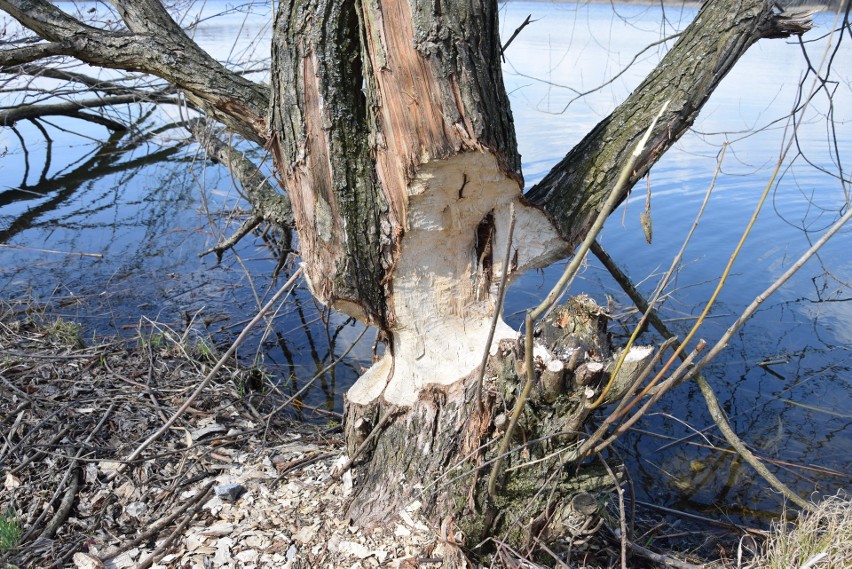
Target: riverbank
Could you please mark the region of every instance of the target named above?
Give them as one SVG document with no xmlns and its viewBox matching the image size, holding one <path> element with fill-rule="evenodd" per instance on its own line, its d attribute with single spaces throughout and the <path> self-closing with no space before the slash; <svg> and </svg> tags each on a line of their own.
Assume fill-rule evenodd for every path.
<svg viewBox="0 0 852 569">
<path fill-rule="evenodd" d="M 228 361 L 208 385 L 192 398 L 217 359 L 217 350 L 203 338 L 154 324 L 132 341 L 82 341 L 77 324 L 51 317 L 29 305 L 0 304 L 0 472 L 0 568 L 61 567 L 91 568 L 244 567 L 294 568 L 333 567 L 464 567 L 462 552 L 418 518 L 418 502 L 397 513 L 388 525 L 366 533 L 350 525 L 345 512 L 353 484 L 351 471 L 335 476 L 344 462 L 339 425 L 310 426 L 289 421 L 275 411 L 276 391 L 263 381 L 263 373 Z M 602 517 L 600 529 L 575 543 L 584 567 L 619 567 L 619 543 L 612 530 L 618 521 Z M 851 553 L 822 544 L 843 539 L 851 524 L 847 518 L 827 540 L 807 539 L 807 560 L 821 554 L 819 567 L 845 567 Z M 681 567 L 737 566 L 723 563 L 708 564 L 695 557 L 658 555 L 658 561 Z M 509 551 L 494 567 L 540 567 Z M 629 567 L 651 567 L 653 552 L 636 550 Z M 160 436 L 152 437 L 185 405 L 186 413 Z M 834 512 L 848 512 L 848 502 L 834 502 Z M 817 523 L 807 534 L 819 537 L 824 528 Z M 151 444 L 140 454 L 133 451 L 149 439 Z M 761 567 L 754 562 L 740 562 L 739 567 Z M 774 548 L 789 555 L 789 546 Z"/>
<path fill-rule="evenodd" d="M 341 463 L 339 428 L 303 426 L 262 411 L 272 400 L 272 393 L 261 388 L 257 370 L 246 370 L 230 361 L 191 404 L 181 418 L 135 460 L 125 461 L 135 448 L 163 425 L 187 399 L 211 368 L 215 350 L 201 339 L 162 328 L 132 342 L 83 343 L 76 324 L 35 313 L 31 307 L 0 305 L 0 477 L 0 568 L 263 567 L 275 568 L 409 566 L 431 555 L 438 545 L 432 533 L 417 518 L 416 508 L 406 513 L 386 531 L 366 535 L 348 528 L 344 506 L 352 485 L 351 475 L 334 480 L 332 470 Z"/>
</svg>

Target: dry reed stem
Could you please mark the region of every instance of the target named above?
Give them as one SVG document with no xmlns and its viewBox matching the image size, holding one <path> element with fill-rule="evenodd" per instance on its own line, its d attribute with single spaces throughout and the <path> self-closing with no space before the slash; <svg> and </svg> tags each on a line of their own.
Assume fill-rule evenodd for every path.
<svg viewBox="0 0 852 569">
<path fill-rule="evenodd" d="M 841 493 L 828 497 L 815 504 L 812 511 L 800 511 L 796 521 L 792 524 L 782 520 L 773 525 L 771 536 L 766 542 L 763 552 L 755 561 L 743 568 L 784 569 L 795 567 L 803 569 L 846 569 L 852 566 L 852 502 L 847 495 Z"/>
</svg>

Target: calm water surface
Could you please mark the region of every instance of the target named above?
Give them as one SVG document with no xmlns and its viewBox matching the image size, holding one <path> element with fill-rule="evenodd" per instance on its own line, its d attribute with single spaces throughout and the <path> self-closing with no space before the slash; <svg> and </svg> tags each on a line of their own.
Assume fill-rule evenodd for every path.
<svg viewBox="0 0 852 569">
<path fill-rule="evenodd" d="M 277 284 L 270 280 L 280 236 L 268 234 L 246 239 L 220 263 L 197 254 L 239 225 L 242 204 L 227 171 L 199 160 L 197 147 L 183 145 L 183 131 L 174 128 L 147 140 L 132 132 L 110 138 L 106 130 L 58 118 L 43 122 L 51 143 L 30 122 L 16 125 L 27 149 L 8 127 L 0 133 L 0 224 L 0 242 L 20 249 L 0 247 L 0 296 L 9 299 L 32 297 L 52 301 L 63 315 L 83 322 L 87 333 L 150 334 L 165 326 L 183 329 L 190 320 L 199 332 L 227 342 L 292 269 L 285 268 Z M 769 177 L 783 141 L 786 115 L 793 106 L 805 62 L 800 45 L 782 40 L 763 41 L 751 49 L 712 97 L 693 128 L 651 171 L 653 245 L 646 245 L 639 223 L 647 189 L 643 181 L 606 226 L 601 243 L 647 295 L 675 255 L 710 185 L 723 141 L 729 142 L 715 190 L 661 311 L 671 328 L 684 335 L 707 300 Z M 706 373 L 737 430 L 784 481 L 804 492 L 832 493 L 848 486 L 852 451 L 850 368 L 852 325 L 850 232 L 842 232 L 783 289 L 770 299 Z M 501 8 L 505 38 L 530 14 L 535 21 L 508 48 L 505 71 L 529 187 L 638 84 L 672 43 L 652 46 L 637 57 L 634 65 L 613 80 L 640 49 L 682 29 L 696 13 L 691 9 L 511 2 Z M 839 214 L 850 190 L 837 179 L 838 162 L 848 180 L 852 147 L 851 55 L 848 40 L 834 58 L 831 78 L 837 82 L 832 109 L 823 93 L 816 98 L 799 131 L 799 154 L 793 151 L 700 336 L 713 343 L 751 300 L 784 271 Z M 620 447 L 642 499 L 679 509 L 754 523 L 779 509 L 779 502 L 754 473 L 724 449 L 695 386 L 683 385 L 665 398 Z M 355 322 L 321 311 L 303 289 L 275 316 L 273 325 L 239 352 L 244 361 L 262 363 L 279 376 L 283 391 L 295 390 L 348 348 L 362 330 Z M 263 9 L 251 13 L 233 11 L 198 24 L 195 37 L 217 57 L 261 61 L 268 52 L 269 18 Z M 370 360 L 372 335 L 368 333 L 339 366 L 322 375 L 306 399 L 305 419 L 331 420 L 344 392 Z M 562 265 L 521 278 L 508 295 L 507 320 L 519 326 L 522 311 L 547 292 Z M 605 271 L 591 260 L 572 292 L 588 292 L 623 315 L 631 305 Z M 178 113 L 126 110 L 141 128 L 179 118 Z M 820 13 L 815 38 L 831 29 L 832 15 Z M 811 61 L 818 62 L 824 41 L 807 45 Z M 228 6 L 225 2 L 206 2 L 209 15 Z M 616 336 L 630 333 L 627 322 L 611 326 Z"/>
</svg>

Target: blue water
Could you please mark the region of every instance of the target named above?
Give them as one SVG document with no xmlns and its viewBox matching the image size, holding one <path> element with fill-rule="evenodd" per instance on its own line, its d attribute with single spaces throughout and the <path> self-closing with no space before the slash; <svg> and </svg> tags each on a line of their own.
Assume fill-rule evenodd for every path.
<svg viewBox="0 0 852 569">
<path fill-rule="evenodd" d="M 194 325 L 197 331 L 226 343 L 293 269 L 287 265 L 276 283 L 271 280 L 277 236 L 254 234 L 217 265 L 214 257 L 197 255 L 240 224 L 242 203 L 226 170 L 203 162 L 194 146 L 181 146 L 184 134 L 177 128 L 138 145 L 130 134 L 108 147 L 112 170 L 93 177 L 87 161 L 109 136 L 105 129 L 58 117 L 44 123 L 51 143 L 30 122 L 16 125 L 27 146 L 27 157 L 13 131 L 0 127 L 0 242 L 22 249 L 0 248 L 0 296 L 8 300 L 31 297 L 50 302 L 61 315 L 83 322 L 87 334 L 119 334 L 126 337 Z M 796 41 L 764 40 L 751 49 L 713 95 L 693 128 L 651 171 L 653 245 L 646 245 L 639 223 L 647 189 L 644 179 L 607 224 L 600 242 L 647 295 L 672 261 L 709 187 L 723 141 L 729 142 L 713 195 L 660 311 L 670 327 L 683 337 L 708 299 L 769 178 L 785 136 L 785 117 L 794 104 L 805 61 Z M 762 456 L 775 461 L 769 468 L 800 492 L 830 493 L 848 486 L 852 451 L 850 364 L 852 325 L 850 234 L 847 228 L 763 307 L 705 372 L 739 434 Z M 530 14 L 534 20 L 508 48 L 505 69 L 528 188 L 638 84 L 673 42 L 649 48 L 617 79 L 575 101 L 575 95 L 606 83 L 644 47 L 681 29 L 695 15 L 695 9 L 510 2 L 500 8 L 505 38 Z M 823 92 L 815 98 L 798 133 L 803 156 L 791 153 L 717 303 L 698 335 L 712 344 L 753 298 L 783 272 L 846 207 L 850 187 L 836 178 L 838 156 L 844 177 L 850 178 L 852 57 L 848 39 L 834 59 L 830 78 L 838 82 L 832 106 Z M 711 445 L 728 448 L 712 427 L 708 413 L 695 386 L 685 384 L 666 396 L 619 446 L 642 497 L 670 507 L 748 520 L 779 510 L 779 501 L 747 466 Z M 245 362 L 262 363 L 278 376 L 282 392 L 292 392 L 347 349 L 362 329 L 340 315 L 324 313 L 303 288 L 239 354 Z M 262 7 L 253 12 L 231 11 L 197 24 L 194 37 L 219 58 L 263 60 L 268 51 L 269 17 Z M 339 366 L 323 375 L 306 398 L 305 419 L 325 420 L 341 406 L 342 395 L 371 357 L 372 334 L 368 333 Z M 616 339 L 630 333 L 630 303 L 604 270 L 591 258 L 571 292 L 588 292 L 623 318 L 611 324 Z M 507 297 L 506 320 L 519 326 L 522 311 L 548 292 L 562 265 L 519 278 Z M 179 116 L 175 110 L 140 119 L 143 124 L 162 124 Z M 831 29 L 832 14 L 818 14 L 814 39 Z M 811 61 L 818 62 L 826 40 L 806 44 Z M 229 4 L 207 1 L 206 9 L 216 13 Z M 829 137 L 829 109 L 836 126 L 835 141 Z M 757 365 L 766 359 L 783 362 L 765 368 Z M 52 160 L 43 176 L 48 149 Z M 692 439 L 663 447 L 690 434 Z M 10 94 L 0 104 L 15 104 Z"/>
</svg>

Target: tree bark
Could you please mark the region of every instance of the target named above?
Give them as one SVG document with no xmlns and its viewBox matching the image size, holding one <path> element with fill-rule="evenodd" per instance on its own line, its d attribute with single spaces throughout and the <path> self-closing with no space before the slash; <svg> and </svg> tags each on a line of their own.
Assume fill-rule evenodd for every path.
<svg viewBox="0 0 852 569">
<path fill-rule="evenodd" d="M 631 182 L 638 180 L 691 124 L 711 93 L 748 47 L 761 38 L 800 34 L 810 27 L 806 14 L 776 14 L 768 0 L 709 0 L 660 65 L 615 112 L 603 121 L 525 197 L 509 102 L 502 82 L 496 0 L 445 2 L 433 0 L 287 0 L 280 2 L 275 16 L 271 88 L 256 85 L 227 70 L 193 44 L 155 0 L 115 3 L 128 31 L 105 31 L 82 24 L 44 0 L 0 0 L 0 6 L 48 42 L 0 52 L 0 66 L 23 64 L 56 54 L 71 55 L 91 64 L 155 74 L 178 86 L 199 106 L 231 128 L 271 149 L 282 186 L 288 190 L 309 286 L 318 300 L 382 329 L 388 339 L 386 355 L 358 380 L 346 396 L 347 451 L 357 460 L 357 490 L 350 513 L 358 524 L 377 524 L 417 500 L 449 541 L 471 545 L 496 534 L 521 547 L 571 534 L 578 516 L 594 516 L 594 509 L 578 507 L 570 496 L 593 487 L 596 475 L 563 465 L 561 450 L 574 441 L 591 411 L 589 400 L 600 393 L 612 361 L 601 309 L 585 301 L 575 301 L 540 329 L 533 366 L 540 380 L 523 412 L 517 442 L 499 477 L 500 493 L 488 496 L 484 482 L 509 412 L 523 385 L 517 335 L 498 318 L 493 345 L 486 346 L 501 275 L 514 277 L 568 255 L 590 225 L 639 137 L 666 100 L 672 101 L 636 165 Z M 612 400 L 625 393 L 652 354 L 645 348 L 635 348 L 609 394 Z M 482 406 L 476 398 L 477 368 L 485 350 L 491 351 Z M 510 211 L 516 212 L 514 238 L 509 242 Z"/>
</svg>

